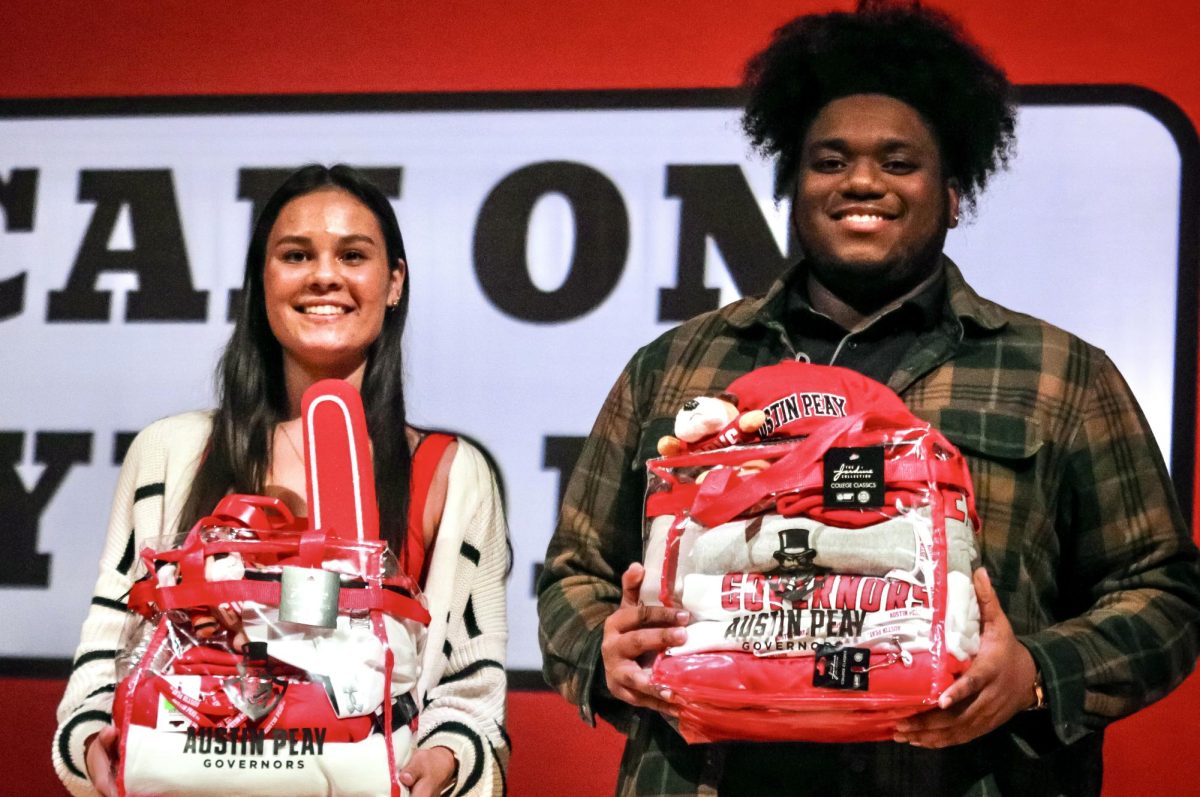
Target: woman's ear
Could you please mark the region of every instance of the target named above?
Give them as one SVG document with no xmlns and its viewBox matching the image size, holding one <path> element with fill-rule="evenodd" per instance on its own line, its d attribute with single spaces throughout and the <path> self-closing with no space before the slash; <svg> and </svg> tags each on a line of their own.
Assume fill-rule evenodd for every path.
<svg viewBox="0 0 1200 797">
<path fill-rule="evenodd" d="M 398 303 L 403 291 L 404 282 L 406 278 L 407 268 L 406 261 L 401 258 L 396 259 L 396 266 L 391 270 L 390 275 L 387 303 L 388 307 L 394 307 Z"/>
</svg>

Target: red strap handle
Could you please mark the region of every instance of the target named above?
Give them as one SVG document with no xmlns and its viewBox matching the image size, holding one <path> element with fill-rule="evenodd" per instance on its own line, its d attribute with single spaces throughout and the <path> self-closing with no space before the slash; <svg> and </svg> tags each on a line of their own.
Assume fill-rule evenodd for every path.
<svg viewBox="0 0 1200 797">
<path fill-rule="evenodd" d="M 188 583 L 170 587 L 157 587 L 150 579 L 136 583 L 129 593 L 129 609 L 142 613 L 208 606 L 247 601 L 268 605 L 278 605 L 282 586 L 277 582 L 251 581 L 246 580 Z M 379 610 L 397 618 L 414 620 L 426 625 L 430 622 L 430 614 L 417 600 L 385 589 L 368 587 L 359 589 L 343 589 L 339 591 L 338 611 Z"/>
<path fill-rule="evenodd" d="M 269 564 L 286 564 L 314 568 L 320 567 L 322 562 L 337 555 L 350 556 L 359 563 L 363 578 L 380 578 L 378 557 L 369 556 L 362 562 L 364 552 L 369 554 L 377 548 L 380 553 L 386 550 L 386 543 L 379 540 L 347 540 L 328 535 L 322 531 L 294 532 L 262 531 L 259 539 L 202 541 L 198 526 L 187 538 L 180 548 L 158 552 L 146 548 L 141 554 L 150 572 L 155 572 L 155 563 L 179 562 L 179 574 L 182 581 L 198 582 L 205 580 L 205 564 L 208 557 L 225 553 L 240 553 L 248 556 L 248 560 L 263 563 L 263 557 L 267 555 Z"/>
<path fill-rule="evenodd" d="M 225 525 L 242 526 L 261 531 L 302 528 L 286 504 L 280 498 L 257 495 L 239 494 L 233 494 L 223 497 L 210 516 L 203 519 L 200 525 Z"/>
<path fill-rule="evenodd" d="M 731 472 L 726 476 L 712 479 L 721 472 L 709 472 L 692 506 L 691 516 L 705 526 L 711 528 L 733 519 L 764 499 L 793 487 L 797 476 L 820 464 L 827 450 L 843 436 L 870 428 L 906 429 L 921 424 L 914 417 L 896 414 L 879 414 L 863 413 L 829 421 L 765 470 L 754 474 L 748 478 L 742 478 Z"/>
</svg>

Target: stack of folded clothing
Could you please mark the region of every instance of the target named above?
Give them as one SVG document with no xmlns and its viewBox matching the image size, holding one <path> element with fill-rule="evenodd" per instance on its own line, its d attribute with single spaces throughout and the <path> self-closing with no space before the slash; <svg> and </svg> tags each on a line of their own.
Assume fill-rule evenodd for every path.
<svg viewBox="0 0 1200 797">
<path fill-rule="evenodd" d="M 681 608 L 691 614 L 685 642 L 659 656 L 653 666 L 654 683 L 673 690 L 681 702 L 680 731 L 689 741 L 744 740 L 862 741 L 889 738 L 897 720 L 931 706 L 979 649 L 979 612 L 971 577 L 979 562 L 976 541 L 978 525 L 965 459 L 941 434 L 911 414 L 888 388 L 843 368 L 787 363 L 757 370 L 735 381 L 721 398 L 687 403 L 677 419 L 677 435 L 659 444 L 668 455 L 648 462 L 643 602 Z M 698 409 L 717 419 L 697 420 Z"/>
</svg>

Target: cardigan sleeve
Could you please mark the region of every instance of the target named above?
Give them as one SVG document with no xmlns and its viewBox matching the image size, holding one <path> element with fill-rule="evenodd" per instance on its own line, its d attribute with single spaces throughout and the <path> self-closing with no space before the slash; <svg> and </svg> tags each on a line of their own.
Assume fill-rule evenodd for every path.
<svg viewBox="0 0 1200 797">
<path fill-rule="evenodd" d="M 59 777 L 72 795 L 91 797 L 97 794 L 87 777 L 83 748 L 87 739 L 111 722 L 112 703 L 116 684 L 116 658 L 128 610 L 127 594 L 137 572 L 138 548 L 146 540 L 162 535 L 176 519 L 211 429 L 209 413 L 191 412 L 156 421 L 138 434 L 127 452 L 118 479 L 91 604 L 82 629 L 66 690 L 57 710 L 57 728 L 53 739 L 52 762 Z"/>
<path fill-rule="evenodd" d="M 152 498 L 148 493 L 162 493 L 142 483 L 153 468 L 153 446 L 147 441 L 152 434 L 149 429 L 135 437 L 120 472 L 90 608 L 84 622 L 65 693 L 57 710 L 57 727 L 53 743 L 52 758 L 57 774 L 71 793 L 80 797 L 97 794 L 87 777 L 84 755 L 84 741 L 111 722 L 112 701 L 116 683 L 115 658 L 127 612 L 126 598 L 136 566 L 133 520 L 135 502 Z"/>
<path fill-rule="evenodd" d="M 461 439 L 451 467 L 447 499 L 433 552 L 426 593 L 432 618 L 419 690 L 423 694 L 418 733 L 420 747 L 444 746 L 455 752 L 459 767 L 454 795 L 500 795 L 505 793 L 505 776 L 510 746 L 505 727 L 506 674 L 505 665 L 507 634 L 505 585 L 509 562 L 507 529 L 495 476 L 478 450 Z"/>
</svg>

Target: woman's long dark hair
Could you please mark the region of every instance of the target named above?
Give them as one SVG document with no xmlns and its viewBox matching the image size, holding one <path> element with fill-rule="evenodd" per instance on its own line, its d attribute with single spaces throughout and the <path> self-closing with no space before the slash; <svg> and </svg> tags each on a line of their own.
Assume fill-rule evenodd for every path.
<svg viewBox="0 0 1200 797">
<path fill-rule="evenodd" d="M 178 528 L 183 533 L 209 512 L 228 491 L 255 494 L 262 492 L 269 465 L 275 425 L 287 419 L 288 403 L 284 379 L 282 349 L 270 329 L 266 312 L 263 280 L 268 236 L 283 207 L 294 199 L 320 189 L 335 188 L 351 194 L 373 212 L 382 230 L 389 265 L 392 269 L 406 255 L 396 216 L 386 196 L 360 172 L 342 163 L 329 168 L 314 164 L 298 169 L 268 199 L 254 225 L 246 259 L 241 301 L 232 335 L 218 366 L 217 377 L 219 398 L 207 451 L 194 479 Z M 402 337 L 407 311 L 410 276 L 406 276 L 397 305 L 386 311 L 380 335 L 369 348 L 361 392 L 372 446 L 381 535 L 398 555 L 403 549 L 407 524 L 411 456 L 406 435 L 405 406 L 402 385 Z"/>
</svg>

